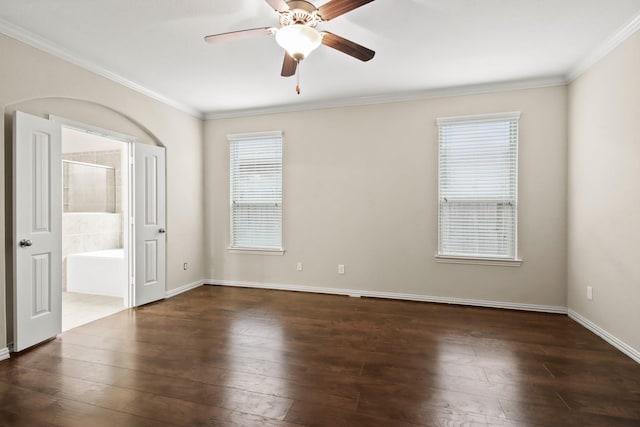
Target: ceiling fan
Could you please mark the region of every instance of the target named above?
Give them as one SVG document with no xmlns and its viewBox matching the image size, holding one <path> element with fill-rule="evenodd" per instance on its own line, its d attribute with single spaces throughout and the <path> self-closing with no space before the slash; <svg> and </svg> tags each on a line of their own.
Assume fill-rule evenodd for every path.
<svg viewBox="0 0 640 427">
<path fill-rule="evenodd" d="M 331 0 L 318 8 L 308 1 L 302 0 L 265 0 L 279 15 L 279 28 L 267 27 L 243 30 L 205 36 L 205 42 L 214 43 L 263 35 L 274 35 L 278 44 L 285 49 L 285 54 L 281 74 L 284 78 L 292 76 L 298 72 L 299 79 L 299 63 L 321 44 L 330 47 L 362 61 L 369 61 L 374 57 L 375 52 L 363 46 L 327 31 L 318 31 L 316 28 L 319 23 L 328 21 L 369 3 L 374 0 Z M 295 90 L 300 94 L 299 82 Z"/>
</svg>

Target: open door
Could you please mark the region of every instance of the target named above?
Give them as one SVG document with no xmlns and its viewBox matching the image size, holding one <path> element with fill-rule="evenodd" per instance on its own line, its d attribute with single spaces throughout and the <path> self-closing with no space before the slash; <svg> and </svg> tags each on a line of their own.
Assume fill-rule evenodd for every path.
<svg viewBox="0 0 640 427">
<path fill-rule="evenodd" d="M 61 332 L 61 284 L 62 280 L 61 231 L 62 198 L 61 153 L 61 127 L 57 123 L 16 111 L 14 118 L 14 133 L 13 137 L 14 151 L 13 166 L 14 172 L 13 195 L 14 323 L 14 351 L 19 351 L 56 336 Z"/>
<path fill-rule="evenodd" d="M 165 149 L 161 147 L 135 143 L 134 148 L 135 190 L 135 216 L 134 220 L 135 234 L 135 290 L 134 305 L 137 306 L 165 298 L 166 292 L 165 264 L 166 260 L 165 166 Z"/>
</svg>

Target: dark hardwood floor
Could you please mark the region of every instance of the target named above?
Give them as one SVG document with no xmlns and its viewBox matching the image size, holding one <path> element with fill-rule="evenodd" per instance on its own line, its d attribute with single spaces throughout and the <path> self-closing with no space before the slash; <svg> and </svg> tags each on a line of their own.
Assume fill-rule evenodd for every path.
<svg viewBox="0 0 640 427">
<path fill-rule="evenodd" d="M 0 363 L 0 425 L 11 426 L 273 426 L 640 426 L 640 366 L 566 316 L 457 306 L 274 291 L 205 286 L 168 300 L 120 313 L 67 332 L 56 339 Z"/>
</svg>

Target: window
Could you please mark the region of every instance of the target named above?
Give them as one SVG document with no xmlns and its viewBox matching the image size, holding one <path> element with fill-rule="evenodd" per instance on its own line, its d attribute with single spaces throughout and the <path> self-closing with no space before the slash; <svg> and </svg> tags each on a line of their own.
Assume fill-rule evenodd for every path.
<svg viewBox="0 0 640 427">
<path fill-rule="evenodd" d="M 506 113 L 502 114 L 445 118 L 438 119 L 439 133 L 439 233 L 438 256 L 457 258 L 482 258 L 512 260 L 517 260 L 517 162 L 519 113 Z"/>
<path fill-rule="evenodd" d="M 228 135 L 230 146 L 230 206 L 231 228 L 231 248 L 282 251 L 282 132 L 266 132 L 262 133 Z"/>
</svg>

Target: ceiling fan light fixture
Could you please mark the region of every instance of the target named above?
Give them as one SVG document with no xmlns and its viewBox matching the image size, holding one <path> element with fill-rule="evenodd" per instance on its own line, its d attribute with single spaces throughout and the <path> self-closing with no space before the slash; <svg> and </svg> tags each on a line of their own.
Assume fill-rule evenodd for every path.
<svg viewBox="0 0 640 427">
<path fill-rule="evenodd" d="M 304 59 L 321 44 L 322 37 L 320 33 L 313 28 L 306 25 L 298 24 L 294 24 L 280 28 L 275 35 L 276 40 L 279 45 L 286 50 L 289 55 L 297 61 Z"/>
</svg>

